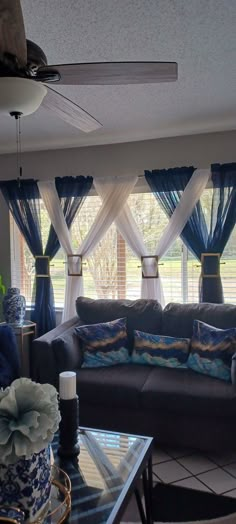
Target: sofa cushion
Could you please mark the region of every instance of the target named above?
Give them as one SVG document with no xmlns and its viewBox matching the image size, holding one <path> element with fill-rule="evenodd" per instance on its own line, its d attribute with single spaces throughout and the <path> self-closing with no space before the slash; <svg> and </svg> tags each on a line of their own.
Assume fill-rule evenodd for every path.
<svg viewBox="0 0 236 524">
<path fill-rule="evenodd" d="M 169 412 L 174 412 L 193 416 L 194 415 L 209 417 L 215 416 L 220 417 L 236 417 L 236 390 L 231 383 L 221 381 L 215 378 L 199 374 L 189 369 L 174 369 L 153 367 L 142 389 L 141 397 L 141 407 L 153 413 L 157 412 L 158 418 L 158 410 L 163 410 Z"/>
<path fill-rule="evenodd" d="M 140 393 L 145 382 L 150 372 L 151 368 L 147 366 L 120 364 L 116 366 L 96 368 L 83 368 L 77 371 L 77 390 L 81 403 L 99 405 L 101 409 L 106 406 L 124 408 L 140 409 Z M 114 415 L 115 418 L 115 410 Z"/>
<path fill-rule="evenodd" d="M 177 367 L 182 366 L 187 362 L 189 351 L 190 339 L 184 338 L 177 338 L 151 334 L 135 330 L 134 333 L 134 346 L 132 354 L 132 362 L 142 364 L 157 365 L 167 367 Z"/>
<path fill-rule="evenodd" d="M 224 330 L 217 328 L 200 321 L 195 320 L 193 324 L 193 336 L 191 340 L 191 351 L 187 363 L 188 367 L 199 373 L 209 375 L 227 381 L 231 381 L 231 371 L 232 357 L 236 350 L 236 328 L 232 328 Z"/>
<path fill-rule="evenodd" d="M 128 347 L 128 341 L 126 327 L 126 318 L 118 319 L 109 322 L 82 326 L 74 329 L 79 339 L 81 347 L 83 351 L 83 367 L 96 367 L 111 366 L 120 363 L 125 363 L 130 361 L 130 357 Z"/>
<path fill-rule="evenodd" d="M 98 299 L 96 300 L 84 297 L 78 297 L 76 301 L 76 310 L 80 319 L 89 324 L 105 322 L 111 321 L 119 318 L 126 317 L 127 319 L 127 329 L 130 349 L 133 344 L 133 330 L 138 329 L 149 333 L 158 334 L 161 332 L 162 316 L 162 307 L 156 300 L 148 299 L 129 300 Z"/>
<path fill-rule="evenodd" d="M 236 306 L 229 304 L 194 303 L 185 304 L 173 303 L 169 303 L 163 311 L 162 330 L 162 334 L 165 335 L 179 338 L 184 337 L 191 338 L 193 331 L 193 320 L 200 320 L 206 323 L 219 328 L 224 329 L 236 327 Z"/>
</svg>

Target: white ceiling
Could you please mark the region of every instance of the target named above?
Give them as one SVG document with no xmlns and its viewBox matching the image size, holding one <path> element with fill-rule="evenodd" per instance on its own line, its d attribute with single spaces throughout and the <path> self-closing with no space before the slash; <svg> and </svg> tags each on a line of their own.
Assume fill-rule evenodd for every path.
<svg viewBox="0 0 236 524">
<path fill-rule="evenodd" d="M 22 118 L 22 140 L 23 150 L 49 149 L 113 143 L 236 129 L 236 0 L 33 0 L 21 0 L 27 38 L 37 43 L 44 51 L 50 64 L 81 62 L 118 61 L 177 61 L 179 69 L 178 82 L 152 85 L 55 87 L 59 91 L 75 102 L 101 122 L 103 127 L 87 135 L 65 123 L 42 107 L 35 114 Z M 0 115 L 0 153 L 15 151 L 15 122 L 6 116 Z"/>
</svg>

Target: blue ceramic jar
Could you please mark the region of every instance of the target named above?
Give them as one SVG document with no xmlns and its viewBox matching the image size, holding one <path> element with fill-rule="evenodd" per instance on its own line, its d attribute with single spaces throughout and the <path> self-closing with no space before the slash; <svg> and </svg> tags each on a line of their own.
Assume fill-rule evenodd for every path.
<svg viewBox="0 0 236 524">
<path fill-rule="evenodd" d="M 19 288 L 11 287 L 13 288 L 8 288 L 7 294 L 3 297 L 3 312 L 6 323 L 7 323 L 13 326 L 20 326 L 24 323 L 26 304 L 25 297 L 20 294 Z"/>
<path fill-rule="evenodd" d="M 7 505 L 20 508 L 25 514 L 25 523 L 38 522 L 44 522 L 43 516 L 47 513 L 51 490 L 51 475 L 49 446 L 38 453 L 34 453 L 31 458 L 27 459 L 23 457 L 19 459 L 16 463 L 9 465 L 2 465 L 0 457 L 0 505 Z"/>
</svg>

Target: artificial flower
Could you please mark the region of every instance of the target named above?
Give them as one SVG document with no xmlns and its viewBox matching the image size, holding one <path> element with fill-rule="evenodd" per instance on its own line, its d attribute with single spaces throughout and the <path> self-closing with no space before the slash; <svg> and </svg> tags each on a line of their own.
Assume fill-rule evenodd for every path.
<svg viewBox="0 0 236 524">
<path fill-rule="evenodd" d="M 12 382 L 12 384 L 4 390 L 0 390 L 0 451 L 1 463 L 7 465 L 15 463 L 20 458 L 25 457 L 26 459 L 30 458 L 33 453 L 37 453 L 48 446 L 59 426 L 60 416 L 57 391 L 54 386 L 47 384 L 39 384 L 27 378 L 19 378 Z"/>
</svg>

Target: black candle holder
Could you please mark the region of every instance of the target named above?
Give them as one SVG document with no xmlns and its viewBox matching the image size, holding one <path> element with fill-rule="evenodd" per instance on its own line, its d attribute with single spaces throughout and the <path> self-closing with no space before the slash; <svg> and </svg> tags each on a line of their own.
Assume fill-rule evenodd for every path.
<svg viewBox="0 0 236 524">
<path fill-rule="evenodd" d="M 59 426 L 59 440 L 58 455 L 61 457 L 70 457 L 78 455 L 80 451 L 79 440 L 79 419 L 78 412 L 79 408 L 78 395 L 74 398 L 68 400 L 60 399 L 59 404 L 61 415 L 61 420 Z"/>
</svg>

